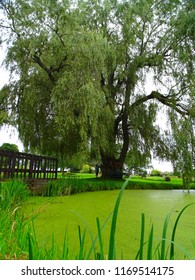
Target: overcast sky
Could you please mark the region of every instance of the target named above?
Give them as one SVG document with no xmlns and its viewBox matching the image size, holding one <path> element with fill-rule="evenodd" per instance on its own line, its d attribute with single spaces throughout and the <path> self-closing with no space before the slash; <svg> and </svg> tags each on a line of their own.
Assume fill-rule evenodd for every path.
<svg viewBox="0 0 195 280">
<path fill-rule="evenodd" d="M 4 126 L 0 128 L 0 146 L 4 143 L 10 143 L 18 145 L 18 146 L 21 151 L 23 150 L 23 146 L 21 142 L 18 139 L 18 135 L 17 130 L 12 127 L 8 126 Z M 3 48 L 0 48 L 0 88 L 2 88 L 5 84 L 9 82 L 9 74 L 6 70 L 4 66 L 2 64 L 4 58 L 5 52 Z"/>
</svg>

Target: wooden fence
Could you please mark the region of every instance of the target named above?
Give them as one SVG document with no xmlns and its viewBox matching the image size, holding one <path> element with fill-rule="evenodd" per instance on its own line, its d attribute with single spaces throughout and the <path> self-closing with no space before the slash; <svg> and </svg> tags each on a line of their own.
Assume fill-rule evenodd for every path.
<svg viewBox="0 0 195 280">
<path fill-rule="evenodd" d="M 44 156 L 40 156 L 26 153 L 16 152 L 0 149 L 0 179 L 16 178 L 20 178 L 25 180 L 42 179 L 46 179 L 48 180 L 53 179 L 57 179 L 57 175 L 58 161 L 56 158 Z"/>
</svg>

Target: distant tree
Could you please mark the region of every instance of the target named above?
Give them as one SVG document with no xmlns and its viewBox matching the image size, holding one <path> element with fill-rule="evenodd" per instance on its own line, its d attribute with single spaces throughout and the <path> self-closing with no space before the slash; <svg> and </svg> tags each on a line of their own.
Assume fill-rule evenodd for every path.
<svg viewBox="0 0 195 280">
<path fill-rule="evenodd" d="M 163 108 L 166 115 L 168 109 L 176 112 L 177 119 L 194 115 L 195 97 L 194 45 L 195 39 L 195 5 L 193 1 L 187 0 L 158 1 L 152 0 L 135 0 L 131 1 L 101 0 L 72 1 L 64 0 L 18 0 L 5 2 L 1 5 L 4 17 L 0 22 L 2 36 L 8 44 L 6 63 L 8 68 L 16 79 L 11 82 L 7 89 L 9 103 L 12 107 L 12 115 L 18 127 L 20 137 L 26 147 L 35 148 L 44 153 L 54 153 L 60 155 L 62 159 L 84 153 L 89 152 L 102 162 L 101 170 L 103 177 L 121 177 L 123 165 L 128 156 L 134 158 L 131 162 L 139 162 L 142 157 L 146 163 L 152 152 L 160 158 L 166 158 L 169 142 L 165 141 L 161 134 L 160 128 L 156 123 L 156 115 Z"/>
<path fill-rule="evenodd" d="M 9 150 L 10 151 L 19 152 L 19 149 L 17 145 L 16 144 L 4 143 L 0 146 L 0 149 Z"/>
</svg>

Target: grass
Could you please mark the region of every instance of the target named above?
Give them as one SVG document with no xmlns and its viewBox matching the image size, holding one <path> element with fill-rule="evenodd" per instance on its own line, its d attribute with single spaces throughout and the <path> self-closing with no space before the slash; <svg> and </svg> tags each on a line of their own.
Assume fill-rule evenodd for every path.
<svg viewBox="0 0 195 280">
<path fill-rule="evenodd" d="M 145 182 L 160 182 L 160 183 L 164 182 L 168 184 L 172 183 L 178 185 L 178 186 L 182 185 L 182 179 L 177 177 L 170 177 L 171 181 L 165 181 L 165 178 L 160 176 L 148 176 L 144 178 L 143 178 L 140 176 L 132 176 L 130 179 L 134 181 Z"/>
<path fill-rule="evenodd" d="M 0 186 L 0 259 L 18 259 L 22 258 L 22 259 L 27 257 L 27 253 L 28 248 L 27 243 L 27 237 L 29 229 L 29 222 L 24 216 L 22 208 L 29 194 L 27 187 L 24 183 L 17 181 L 8 181 L 10 182 L 1 183 Z"/>
<path fill-rule="evenodd" d="M 44 189 L 42 195 L 45 196 L 55 196 L 71 194 L 78 194 L 78 193 L 95 191 L 104 190 L 109 190 L 120 189 L 122 185 L 125 181 L 124 179 L 120 180 L 105 180 L 101 178 L 94 178 L 94 175 L 89 177 L 86 177 L 89 175 L 85 175 L 81 174 L 82 176 L 71 175 L 57 180 L 58 181 L 50 181 L 48 186 Z"/>
<path fill-rule="evenodd" d="M 19 204 L 26 200 L 26 199 L 29 195 L 29 192 L 26 185 L 22 182 L 21 181 L 13 180 L 14 181 L 9 181 L 5 183 L 1 183 L 0 181 L 0 208 L 2 209 L 6 209 L 14 207 Z"/>
<path fill-rule="evenodd" d="M 181 178 L 173 177 L 171 177 L 171 181 L 164 181 L 166 180 L 162 177 L 158 176 L 149 176 L 145 178 L 141 178 L 141 176 L 132 176 L 129 181 L 128 188 L 135 189 L 183 189 L 183 182 Z M 190 189 L 195 189 L 195 181 L 192 181 L 190 185 Z"/>
<path fill-rule="evenodd" d="M 193 237 L 194 229 L 194 196 L 189 194 L 179 193 L 179 200 L 176 199 L 176 193 L 167 190 L 166 194 L 162 191 L 126 190 L 129 182 L 125 182 L 120 190 L 104 191 L 93 193 L 78 193 L 71 196 L 49 197 L 30 197 L 26 196 L 26 188 L 24 184 L 16 194 L 5 183 L 1 186 L 0 193 L 2 198 L 5 191 L 11 191 L 7 199 L 12 202 L 5 204 L 1 198 L 0 202 L 1 211 L 0 214 L 0 259 L 111 259 L 161 259 L 194 258 L 195 249 Z M 163 217 L 167 211 L 169 215 L 165 215 L 163 227 L 162 228 Z M 141 202 L 144 196 L 146 199 L 144 205 Z M 163 208 L 166 203 L 166 212 L 162 211 Z M 170 195 L 170 199 L 167 198 L 167 191 Z M 139 226 L 135 223 L 135 221 L 139 221 Z M 15 182 L 16 186 L 21 183 Z M 160 199 L 155 200 L 158 195 Z M 150 212 L 153 207 L 155 211 Z M 139 200 L 135 202 L 135 197 Z M 8 183 L 13 185 L 13 182 Z M 187 243 L 186 236 L 188 237 Z"/>
<path fill-rule="evenodd" d="M 95 178 L 95 174 L 88 174 L 77 173 L 73 174 L 64 176 L 66 177 L 61 178 L 56 181 L 50 181 L 49 185 L 44 189 L 43 196 L 55 196 L 71 194 L 75 194 L 83 192 L 87 192 L 103 190 L 109 190 L 120 189 L 122 185 L 125 181 L 125 179 L 117 180 L 105 180 L 101 178 Z M 174 177 L 172 177 L 170 182 L 165 181 L 164 177 L 150 176 L 142 179 L 140 176 L 134 176 L 129 179 L 125 189 L 162 189 L 166 190 L 177 189 L 183 189 L 182 179 Z M 195 189 L 195 182 L 192 182 L 190 186 L 191 189 Z"/>
<path fill-rule="evenodd" d="M 123 185 L 120 191 L 115 204 L 113 214 L 111 227 L 110 234 L 109 249 L 108 256 L 109 260 L 111 260 L 116 259 L 115 250 L 115 238 L 116 226 L 118 214 L 120 202 L 124 191 L 128 183 L 128 181 L 126 181 Z"/>
</svg>

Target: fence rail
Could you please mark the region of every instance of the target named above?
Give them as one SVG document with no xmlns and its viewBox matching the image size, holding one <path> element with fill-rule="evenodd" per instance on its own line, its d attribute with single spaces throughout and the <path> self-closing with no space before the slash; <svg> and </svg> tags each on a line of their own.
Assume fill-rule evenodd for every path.
<svg viewBox="0 0 195 280">
<path fill-rule="evenodd" d="M 45 156 L 40 156 L 26 153 L 7 151 L 9 150 L 0 149 L 0 179 L 17 178 L 21 178 L 25 180 L 38 179 L 57 179 L 57 175 L 58 161 L 56 158 Z"/>
</svg>

